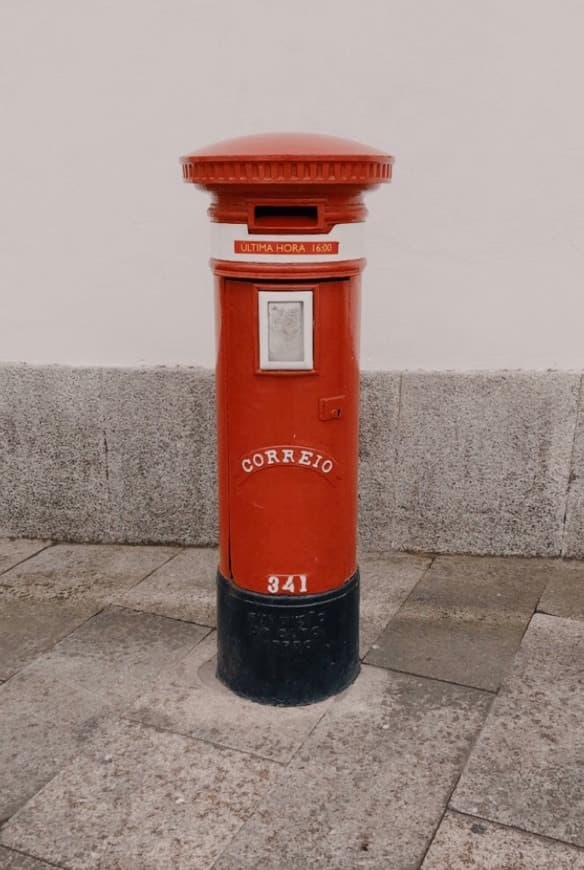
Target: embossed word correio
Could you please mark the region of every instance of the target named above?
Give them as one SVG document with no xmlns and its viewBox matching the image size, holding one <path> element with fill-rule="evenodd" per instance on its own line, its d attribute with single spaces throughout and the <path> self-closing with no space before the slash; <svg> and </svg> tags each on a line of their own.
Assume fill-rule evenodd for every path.
<svg viewBox="0 0 584 870">
<path fill-rule="evenodd" d="M 330 475 L 335 467 L 335 460 L 313 449 L 302 447 L 275 446 L 259 449 L 250 453 L 241 459 L 241 468 L 247 475 L 265 468 L 280 466 L 293 466 L 315 470 L 326 476 Z"/>
</svg>

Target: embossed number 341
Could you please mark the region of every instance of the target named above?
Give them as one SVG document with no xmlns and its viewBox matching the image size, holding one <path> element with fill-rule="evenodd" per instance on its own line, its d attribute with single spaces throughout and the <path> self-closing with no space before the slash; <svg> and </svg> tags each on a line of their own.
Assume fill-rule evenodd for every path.
<svg viewBox="0 0 584 870">
<path fill-rule="evenodd" d="M 292 594 L 299 593 L 307 593 L 307 574 L 287 575 L 277 575 L 273 574 L 268 577 L 267 586 L 268 592 L 272 594 L 283 593 L 288 593 Z"/>
</svg>

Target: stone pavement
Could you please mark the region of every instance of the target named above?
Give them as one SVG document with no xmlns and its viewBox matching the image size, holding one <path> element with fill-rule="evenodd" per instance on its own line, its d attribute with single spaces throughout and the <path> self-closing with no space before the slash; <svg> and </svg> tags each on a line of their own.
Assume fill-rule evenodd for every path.
<svg viewBox="0 0 584 870">
<path fill-rule="evenodd" d="M 115 870 L 333 870 L 584 869 L 584 563 L 557 560 L 394 554 L 362 555 L 361 673 L 355 684 L 337 698 L 312 706 L 287 709 L 259 706 L 235 697 L 214 679 L 214 550 L 143 546 L 56 544 L 46 541 L 0 540 L 0 869 L 45 870 L 52 867 Z"/>
</svg>

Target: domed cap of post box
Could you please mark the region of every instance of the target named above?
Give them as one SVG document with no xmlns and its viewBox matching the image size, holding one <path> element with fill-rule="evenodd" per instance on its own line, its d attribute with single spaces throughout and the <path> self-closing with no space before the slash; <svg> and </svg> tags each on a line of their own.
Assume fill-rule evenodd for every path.
<svg viewBox="0 0 584 870">
<path fill-rule="evenodd" d="M 227 140 L 207 147 L 181 158 L 184 180 L 203 187 L 214 188 L 233 185 L 344 185 L 358 187 L 371 187 L 390 180 L 393 157 L 355 141 L 326 135 L 299 133 L 266 133 Z"/>
</svg>

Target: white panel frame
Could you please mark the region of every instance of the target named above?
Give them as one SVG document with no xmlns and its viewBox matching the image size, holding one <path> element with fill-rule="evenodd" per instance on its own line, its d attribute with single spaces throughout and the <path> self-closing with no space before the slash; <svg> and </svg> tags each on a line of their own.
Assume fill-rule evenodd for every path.
<svg viewBox="0 0 584 870">
<path fill-rule="evenodd" d="M 313 309 L 313 290 L 258 290 L 259 343 L 259 367 L 261 371 L 273 371 L 314 370 L 314 332 Z M 268 307 L 270 302 L 303 302 L 303 361 L 275 361 L 269 359 L 269 336 Z"/>
</svg>

